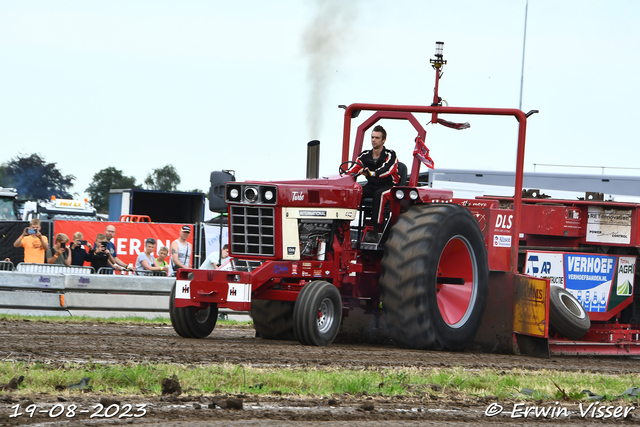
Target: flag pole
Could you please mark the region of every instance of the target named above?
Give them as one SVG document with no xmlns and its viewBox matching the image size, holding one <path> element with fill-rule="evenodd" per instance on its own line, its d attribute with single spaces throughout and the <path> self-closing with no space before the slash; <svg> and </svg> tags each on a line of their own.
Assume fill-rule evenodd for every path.
<svg viewBox="0 0 640 427">
<path fill-rule="evenodd" d="M 525 10 L 524 33 L 523 39 L 522 58 L 521 75 L 520 90 L 519 105 L 518 109 L 522 110 L 522 105 L 523 83 L 524 70 L 525 58 L 526 36 L 527 25 L 528 5 L 528 0 L 526 0 Z"/>
</svg>

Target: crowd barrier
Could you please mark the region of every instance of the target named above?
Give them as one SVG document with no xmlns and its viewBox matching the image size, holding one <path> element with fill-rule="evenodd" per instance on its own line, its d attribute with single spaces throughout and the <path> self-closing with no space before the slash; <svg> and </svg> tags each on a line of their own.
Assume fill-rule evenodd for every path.
<svg viewBox="0 0 640 427">
<path fill-rule="evenodd" d="M 15 269 L 18 272 L 30 273 L 61 274 L 92 274 L 96 272 L 92 267 L 78 266 L 69 266 L 57 264 L 49 264 L 27 263 L 19 263 Z"/>
<path fill-rule="evenodd" d="M 85 266 L 69 266 L 57 264 L 20 263 L 14 268 L 12 262 L 2 262 L 0 266 L 0 271 L 5 270 L 11 271 L 15 269 L 19 272 L 44 273 L 47 274 L 97 274 L 111 275 L 115 274 L 122 275 L 151 276 L 156 277 L 156 276 L 167 277 L 166 271 L 155 271 L 147 270 L 143 271 L 123 269 L 125 270 L 116 270 L 109 267 L 101 268 L 96 272 L 93 267 Z"/>
<path fill-rule="evenodd" d="M 15 269 L 14 264 L 10 261 L 0 261 L 0 271 L 12 271 Z"/>
<path fill-rule="evenodd" d="M 169 317 L 169 295 L 176 281 L 173 277 L 107 274 L 93 274 L 92 267 L 72 267 L 42 264 L 28 264 L 20 263 L 14 270 L 12 266 L 0 266 L 0 313 L 11 314 L 110 317 L 136 316 L 145 317 Z M 227 310 L 221 310 L 224 318 L 231 312 Z M 247 317 L 245 313 L 232 312 L 233 314 Z"/>
</svg>

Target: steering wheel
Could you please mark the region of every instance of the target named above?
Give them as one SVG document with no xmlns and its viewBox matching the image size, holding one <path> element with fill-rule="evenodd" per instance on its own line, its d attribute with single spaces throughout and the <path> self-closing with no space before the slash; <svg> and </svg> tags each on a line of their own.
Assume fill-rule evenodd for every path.
<svg viewBox="0 0 640 427">
<path fill-rule="evenodd" d="M 349 174 L 350 174 L 347 170 L 350 169 L 351 166 L 358 164 L 357 162 L 351 161 L 346 161 L 342 163 L 341 163 L 339 167 L 339 174 L 342 176 Z M 345 166 L 346 164 L 346 169 L 342 166 Z M 355 176 L 355 174 L 351 174 L 353 176 Z"/>
</svg>

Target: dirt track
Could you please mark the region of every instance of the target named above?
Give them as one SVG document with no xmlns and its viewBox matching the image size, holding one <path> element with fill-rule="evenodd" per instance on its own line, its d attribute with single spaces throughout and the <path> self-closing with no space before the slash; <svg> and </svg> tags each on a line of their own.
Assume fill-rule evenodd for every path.
<svg viewBox="0 0 640 427">
<path fill-rule="evenodd" d="M 639 361 L 622 358 L 557 357 L 549 360 L 518 356 L 470 353 L 453 353 L 406 350 L 382 345 L 335 343 L 328 347 L 306 347 L 295 342 L 255 339 L 253 329 L 216 329 L 208 339 L 199 340 L 179 338 L 170 326 L 157 327 L 108 324 L 62 324 L 35 322 L 2 322 L 0 326 L 0 359 L 52 362 L 70 361 L 99 363 L 132 362 L 163 362 L 187 364 L 216 363 L 224 362 L 258 366 L 330 366 L 355 368 L 413 366 L 417 367 L 514 368 L 620 373 L 634 371 Z M 312 399 L 295 396 L 240 396 L 244 401 L 244 410 L 225 409 L 227 396 L 199 396 L 174 398 L 118 397 L 121 403 L 149 403 L 148 412 L 143 418 L 128 418 L 135 424 L 156 423 L 160 424 L 202 421 L 205 426 L 217 421 L 227 425 L 286 425 L 290 423 L 329 421 L 333 424 L 343 421 L 364 421 L 378 425 L 398 425 L 402 420 L 412 426 L 431 421 L 441 424 L 501 423 L 516 421 L 504 416 L 489 418 L 484 416 L 485 409 L 490 402 L 481 400 L 464 401 L 453 395 L 438 400 L 426 393 L 417 397 L 391 398 L 379 396 L 336 396 L 334 402 L 318 398 Z M 26 423 L 54 421 L 47 413 L 30 420 L 26 416 L 7 418 L 20 399 L 10 394 L 0 394 L 0 425 L 21 425 Z M 81 396 L 66 396 L 72 400 L 62 403 L 92 406 L 105 396 L 94 393 Z M 59 402 L 57 395 L 31 396 L 32 401 L 46 409 Z M 88 416 L 72 418 L 69 425 L 85 425 L 94 423 L 115 422 L 111 419 L 88 420 Z M 555 420 L 560 425 L 585 424 L 586 419 L 572 418 Z M 640 422 L 640 408 L 638 414 L 626 419 L 625 423 Z M 502 402 L 505 408 L 513 404 Z M 527 424 L 537 420 L 526 419 Z"/>
</svg>

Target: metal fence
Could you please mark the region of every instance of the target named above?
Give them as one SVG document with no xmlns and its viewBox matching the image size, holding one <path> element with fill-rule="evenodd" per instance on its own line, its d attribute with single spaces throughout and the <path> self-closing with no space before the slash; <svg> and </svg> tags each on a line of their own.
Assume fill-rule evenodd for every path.
<svg viewBox="0 0 640 427">
<path fill-rule="evenodd" d="M 93 267 L 77 266 L 70 266 L 55 264 L 46 264 L 24 263 L 18 263 L 16 270 L 17 272 L 30 273 L 60 274 L 91 274 L 95 273 Z"/>
<path fill-rule="evenodd" d="M 139 276 L 154 277 L 167 277 L 167 272 L 165 271 L 159 271 L 143 270 L 145 271 L 136 270 L 134 274 Z"/>
<path fill-rule="evenodd" d="M 167 277 L 167 273 L 164 271 L 156 271 L 146 270 L 142 271 L 138 270 L 131 270 L 127 269 L 121 270 L 116 270 L 112 268 L 108 267 L 101 267 L 97 272 L 97 274 L 102 275 L 111 275 L 134 276 L 159 277 Z"/>
<path fill-rule="evenodd" d="M 70 266 L 55 264 L 19 263 L 15 269 L 13 263 L 4 261 L 0 263 L 0 271 L 14 271 L 28 273 L 55 274 L 78 274 L 82 275 L 89 274 L 95 274 L 96 272 L 93 267 L 85 266 Z M 117 275 L 134 276 L 157 277 L 167 277 L 166 271 L 155 271 L 147 270 L 143 271 L 135 270 L 118 270 L 108 267 L 99 268 L 96 274 L 103 275 Z"/>
<path fill-rule="evenodd" d="M 15 268 L 14 264 L 10 261 L 0 261 L 0 271 L 13 271 Z"/>
</svg>

